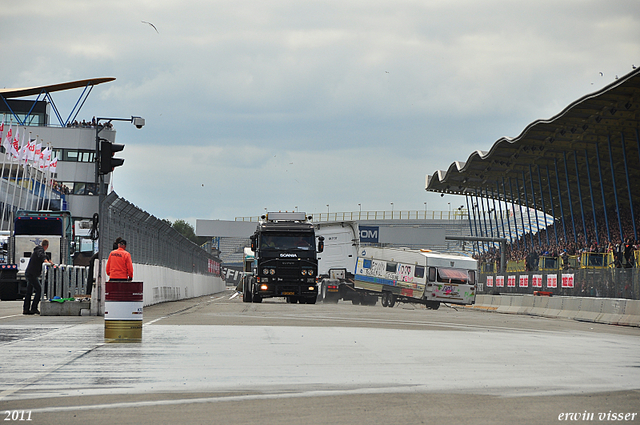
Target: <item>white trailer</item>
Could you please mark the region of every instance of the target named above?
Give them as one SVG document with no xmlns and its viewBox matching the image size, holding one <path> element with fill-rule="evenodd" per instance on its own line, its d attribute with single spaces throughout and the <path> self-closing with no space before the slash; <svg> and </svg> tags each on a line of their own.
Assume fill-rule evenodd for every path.
<svg viewBox="0 0 640 425">
<path fill-rule="evenodd" d="M 475 303 L 477 267 L 477 261 L 469 257 L 458 255 L 434 252 L 429 250 L 419 250 L 400 248 L 361 247 L 357 259 L 353 287 L 355 293 L 359 293 L 368 305 L 367 298 L 380 296 L 383 306 L 392 307 L 398 301 L 425 304 L 428 308 L 437 309 L 441 302 L 466 305 Z"/>
</svg>

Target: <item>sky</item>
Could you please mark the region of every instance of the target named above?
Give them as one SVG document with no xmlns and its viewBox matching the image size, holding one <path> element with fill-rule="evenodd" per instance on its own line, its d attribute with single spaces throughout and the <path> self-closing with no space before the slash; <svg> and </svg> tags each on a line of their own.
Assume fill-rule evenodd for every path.
<svg viewBox="0 0 640 425">
<path fill-rule="evenodd" d="M 531 121 L 553 117 L 572 102 L 607 85 L 640 64 L 640 5 L 637 0 L 539 0 L 532 2 L 497 0 L 294 1 L 290 0 L 177 1 L 160 0 L 25 0 L 3 3 L 0 24 L 1 61 L 0 86 L 6 88 L 26 87 L 99 77 L 116 77 L 115 81 L 96 86 L 77 118 L 142 116 L 147 124 L 140 130 L 125 122 L 116 122 L 116 142 L 124 145 L 125 164 L 114 171 L 113 188 L 118 194 L 154 216 L 171 220 L 222 219 L 262 215 L 264 211 L 297 210 L 313 213 L 364 211 L 443 211 L 465 204 L 464 197 L 425 192 L 426 177 L 456 161 L 465 161 L 475 150 L 488 150 L 500 137 L 517 137 Z M 53 93 L 54 100 L 64 116 L 68 116 L 82 90 Z"/>
</svg>

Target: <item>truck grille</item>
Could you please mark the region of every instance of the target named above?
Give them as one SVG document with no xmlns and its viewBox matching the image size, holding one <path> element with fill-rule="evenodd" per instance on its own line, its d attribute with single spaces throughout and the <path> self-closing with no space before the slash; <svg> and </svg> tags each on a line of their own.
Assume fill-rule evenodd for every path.
<svg viewBox="0 0 640 425">
<path fill-rule="evenodd" d="M 282 267 L 277 270 L 277 275 L 278 277 L 287 278 L 298 278 L 302 275 L 299 268 L 288 268 Z"/>
</svg>

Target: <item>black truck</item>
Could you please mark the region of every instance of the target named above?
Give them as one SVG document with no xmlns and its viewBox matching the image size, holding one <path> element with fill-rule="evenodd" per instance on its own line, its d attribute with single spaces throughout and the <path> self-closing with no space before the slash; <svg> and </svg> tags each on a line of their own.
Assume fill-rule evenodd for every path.
<svg viewBox="0 0 640 425">
<path fill-rule="evenodd" d="M 318 292 L 316 282 L 318 267 L 317 254 L 323 251 L 324 239 L 320 236 L 316 247 L 315 230 L 310 218 L 303 212 L 270 212 L 262 217 L 255 232 L 251 237 L 251 255 L 245 255 L 243 286 L 243 301 L 258 303 L 264 298 L 285 297 L 288 303 L 315 304 Z"/>
</svg>

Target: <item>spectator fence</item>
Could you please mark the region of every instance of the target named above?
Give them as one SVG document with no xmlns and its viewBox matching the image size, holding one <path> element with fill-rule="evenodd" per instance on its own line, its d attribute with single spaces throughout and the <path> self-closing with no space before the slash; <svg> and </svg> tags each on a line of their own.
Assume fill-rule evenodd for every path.
<svg viewBox="0 0 640 425">
<path fill-rule="evenodd" d="M 153 216 L 120 197 L 115 192 L 111 192 L 103 201 L 100 217 L 100 258 L 106 259 L 117 237 L 121 237 L 127 241 L 127 249 L 131 254 L 134 263 L 140 264 L 160 266 L 179 271 L 200 274 L 220 275 L 220 260 L 215 257 L 182 235 L 168 223 Z"/>
</svg>

